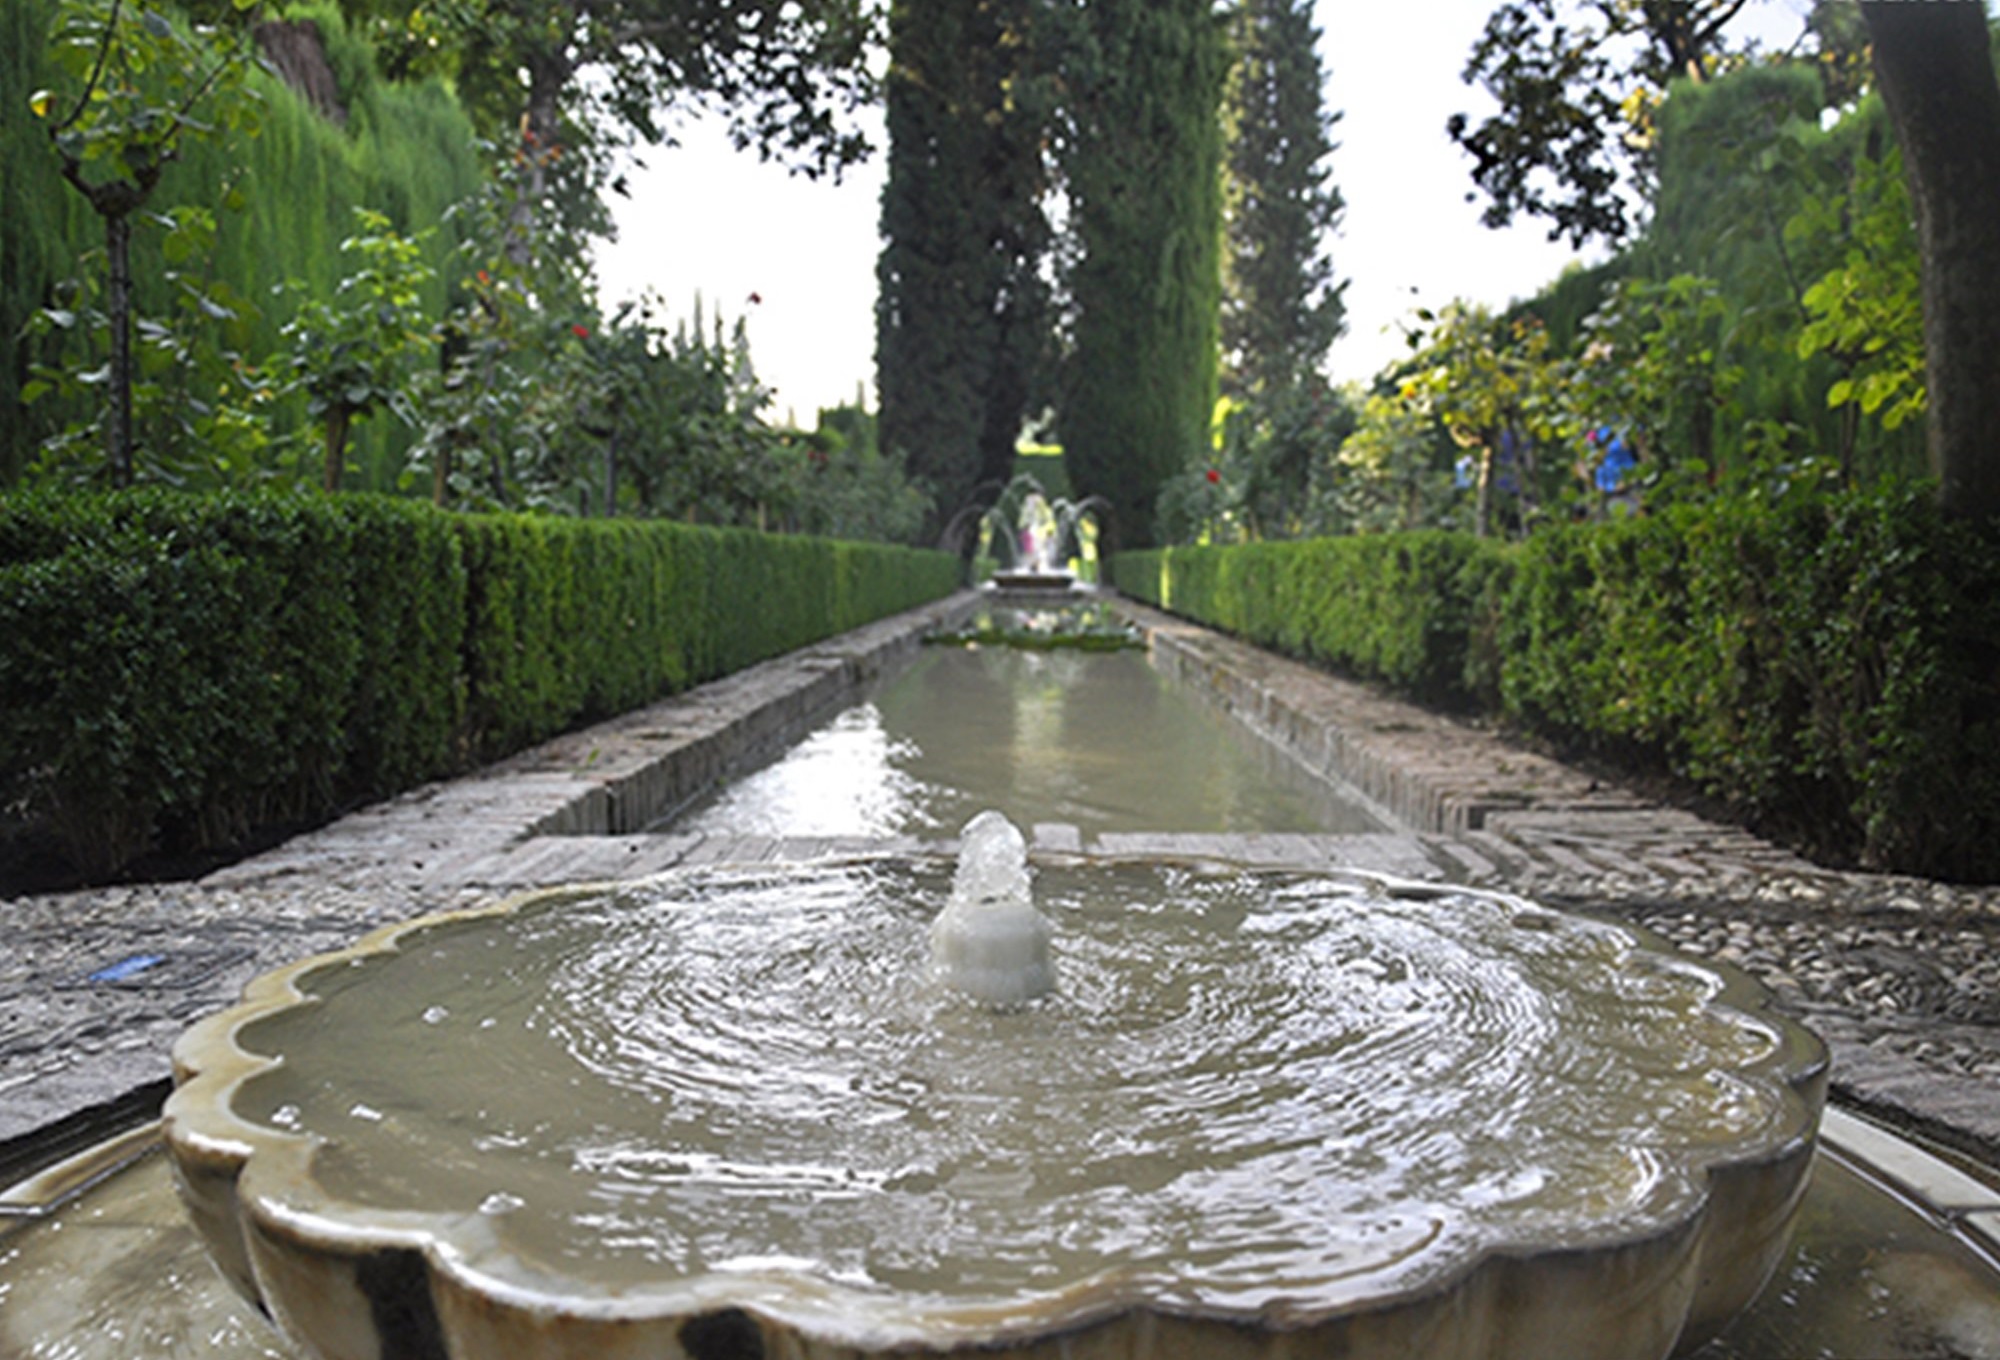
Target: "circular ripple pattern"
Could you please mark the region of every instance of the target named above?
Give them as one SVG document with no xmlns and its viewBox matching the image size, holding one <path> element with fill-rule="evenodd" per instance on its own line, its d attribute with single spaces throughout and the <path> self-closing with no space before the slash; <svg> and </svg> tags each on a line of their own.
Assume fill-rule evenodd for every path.
<svg viewBox="0 0 2000 1360">
<path fill-rule="evenodd" d="M 1778 1042 L 1764 1023 L 1713 1004 L 1715 977 L 1635 944 L 1628 934 L 1496 897 L 1273 875 L 1213 875 L 1157 866 L 1042 868 L 1037 903 L 1057 923 L 1058 994 L 1015 1012 L 986 1012 L 925 979 L 924 925 L 946 899 L 949 869 L 886 863 L 684 876 L 497 919 L 453 923 L 411 936 L 399 951 L 307 977 L 322 1003 L 250 1026 L 245 1044 L 286 1058 L 237 1098 L 245 1115 L 324 1136 L 319 1178 L 336 1196 L 389 1208 L 476 1214 L 521 1258 L 617 1285 L 713 1272 L 782 1273 L 953 1306 L 1055 1293 L 1084 1284 L 1142 1287 L 1165 1304 L 1239 1310 L 1327 1303 L 1461 1268 L 1472 1252 L 1526 1240 L 1593 1242 L 1678 1211 L 1699 1194 L 1675 1150 L 1737 1143 L 1780 1116 L 1783 1095 L 1734 1075 Z"/>
</svg>

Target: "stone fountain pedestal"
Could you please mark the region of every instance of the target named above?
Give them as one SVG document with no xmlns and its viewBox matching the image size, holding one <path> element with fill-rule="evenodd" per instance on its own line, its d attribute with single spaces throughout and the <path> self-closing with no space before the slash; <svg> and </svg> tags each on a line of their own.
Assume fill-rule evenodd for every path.
<svg viewBox="0 0 2000 1360">
<path fill-rule="evenodd" d="M 852 1357 L 1001 1349 L 1020 1357 L 1438 1356 L 1482 1360 L 1663 1357 L 1698 1346 L 1755 1296 L 1782 1254 L 1811 1162 L 1826 1083 L 1826 1050 L 1740 972 L 1679 958 L 1632 930 L 1556 915 L 1517 898 L 1346 874 L 1264 874 L 1165 862 L 1038 861 L 1037 899 L 1057 927 L 1059 993 L 996 1015 L 929 994 L 895 955 L 911 901 L 942 892 L 950 867 L 900 860 L 704 869 L 632 886 L 560 889 L 397 927 L 258 979 L 238 1006 L 195 1027 L 178 1046 L 165 1132 L 180 1193 L 221 1271 L 307 1354 L 327 1360 Z M 1012 1120 L 1021 1140 L 1013 1163 L 952 1140 Z M 964 1218 L 988 1226 L 922 1269 L 905 1257 Z M 849 1060 L 841 1051 L 872 1029 L 889 1033 L 887 1054 Z M 1535 1092 L 1511 1096 L 1491 1067 L 1534 1071 Z M 498 1059 L 479 1050 L 496 1028 L 531 1036 Z M 947 1130 L 945 1152 L 905 1139 L 916 1125 Z M 1445 1084 L 1467 1093 L 1432 1115 L 1428 1093 Z M 544 1192 L 574 1178 L 580 1197 L 555 1208 Z M 416 1142 L 432 1126 L 465 1142 Z"/>
<path fill-rule="evenodd" d="M 1080 590 L 1080 582 L 1068 572 L 1050 572 L 1007 570 L 996 572 L 990 579 L 990 584 L 995 591 L 1045 597 L 1065 596 Z"/>
</svg>

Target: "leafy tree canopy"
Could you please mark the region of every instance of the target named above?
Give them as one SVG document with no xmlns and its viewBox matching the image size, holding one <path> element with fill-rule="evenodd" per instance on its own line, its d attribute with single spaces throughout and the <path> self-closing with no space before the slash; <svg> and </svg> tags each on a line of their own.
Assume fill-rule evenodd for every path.
<svg viewBox="0 0 2000 1360">
<path fill-rule="evenodd" d="M 110 478 L 115 485 L 129 485 L 134 475 L 131 233 L 133 217 L 145 208 L 186 140 L 226 128 L 255 131 L 255 107 L 242 82 L 245 66 L 239 41 L 211 26 L 177 26 L 167 14 L 145 0 L 69 0 L 59 8 L 49 48 L 64 82 L 29 95 L 29 108 L 44 124 L 66 179 L 101 221 L 105 232 L 105 326 L 110 334 L 103 439 Z M 248 10 L 255 0 L 242 0 L 234 9 Z"/>
<path fill-rule="evenodd" d="M 1487 199 L 1485 224 L 1502 227 L 1522 213 L 1549 219 L 1551 239 L 1567 236 L 1577 246 L 1594 237 L 1621 241 L 1633 227 L 1627 195 L 1635 169 L 1643 174 L 1651 111 L 1673 79 L 1705 80 L 1732 54 L 1725 33 L 1749 0 L 1508 0 L 1493 11 L 1469 58 L 1462 76 L 1492 94 L 1500 109 L 1476 125 L 1468 114 L 1453 115 L 1447 132 L 1473 159 L 1472 179 Z"/>
<path fill-rule="evenodd" d="M 594 123 L 653 145 L 669 140 L 672 114 L 704 104 L 727 111 L 736 142 L 813 175 L 837 171 L 866 154 L 866 139 L 841 117 L 874 94 L 864 59 L 880 21 L 868 0 L 449 0 L 342 0 L 349 16 L 366 27 L 394 75 L 434 69 L 450 75 L 487 137 L 509 143 L 523 125 L 543 140 L 553 130 L 537 100 L 566 99 L 572 136 Z"/>
</svg>

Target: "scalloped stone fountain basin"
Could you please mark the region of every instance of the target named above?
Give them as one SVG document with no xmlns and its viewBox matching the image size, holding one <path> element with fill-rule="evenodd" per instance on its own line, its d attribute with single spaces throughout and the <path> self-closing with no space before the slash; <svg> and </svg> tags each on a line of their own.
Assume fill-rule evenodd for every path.
<svg viewBox="0 0 2000 1360">
<path fill-rule="evenodd" d="M 1025 1355 L 1665 1356 L 1708 1335 L 1754 1295 L 1781 1254 L 1807 1171 L 1824 1092 L 1825 1050 L 1740 976 L 1679 958 L 1624 929 L 1559 915 L 1514 898 L 1338 874 L 1242 873 L 1160 863 L 1061 862 L 1038 867 L 1034 901 L 1053 924 L 1056 990 L 1019 1008 L 989 1010 L 930 977 L 925 930 L 950 893 L 951 864 L 922 858 L 688 871 L 632 885 L 538 893 L 494 909 L 414 923 L 271 975 L 180 1043 L 166 1133 L 182 1194 L 224 1272 L 310 1354 L 349 1360 L 401 1357 L 850 1356 L 1008 1346 Z"/>
</svg>

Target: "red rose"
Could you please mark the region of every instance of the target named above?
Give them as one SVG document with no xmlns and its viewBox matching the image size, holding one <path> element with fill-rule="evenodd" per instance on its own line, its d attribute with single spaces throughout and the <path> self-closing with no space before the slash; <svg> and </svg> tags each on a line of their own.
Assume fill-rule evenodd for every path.
<svg viewBox="0 0 2000 1360">
<path fill-rule="evenodd" d="M 581 339 L 587 339 L 590 334 L 590 330 L 584 325 L 579 323 L 572 325 L 570 329 L 575 336 Z"/>
<path fill-rule="evenodd" d="M 1217 469 L 1211 468 L 1206 473 L 1206 478 L 1209 483 L 1218 485 L 1221 479 L 1221 475 Z"/>
</svg>

